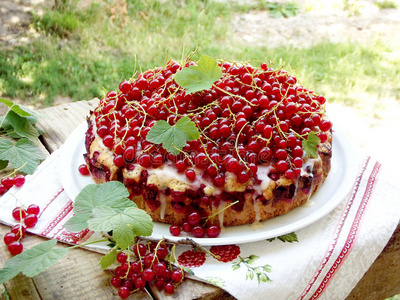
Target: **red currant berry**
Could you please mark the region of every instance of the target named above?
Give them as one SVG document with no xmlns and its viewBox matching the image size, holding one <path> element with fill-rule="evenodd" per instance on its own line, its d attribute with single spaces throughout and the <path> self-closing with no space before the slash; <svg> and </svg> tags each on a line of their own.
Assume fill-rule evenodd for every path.
<svg viewBox="0 0 400 300">
<path fill-rule="evenodd" d="M 118 296 L 119 294 L 120 298 L 125 299 L 129 297 L 130 293 L 130 292 L 129 288 L 125 286 L 121 286 L 120 288 L 119 286 L 118 292 Z"/>
<path fill-rule="evenodd" d="M 12 211 L 12 215 L 13 217 L 16 221 L 20 221 L 24 219 L 26 215 L 26 210 L 21 207 L 17 207 Z"/>
<path fill-rule="evenodd" d="M 119 254 L 118 252 L 117 258 L 116 258 L 119 263 L 124 264 L 127 260 L 127 256 L 124 252 L 120 252 Z"/>
<path fill-rule="evenodd" d="M 125 165 L 125 161 L 123 155 L 119 154 L 120 155 L 116 155 L 113 160 L 114 165 L 119 168 L 124 166 Z"/>
<path fill-rule="evenodd" d="M 183 231 L 188 233 L 192 231 L 192 227 L 188 222 L 184 222 L 182 225 L 182 227 Z"/>
<path fill-rule="evenodd" d="M 332 125 L 332 123 L 330 121 L 326 120 L 322 120 L 319 125 L 319 128 L 322 129 L 320 130 L 325 132 L 331 129 Z"/>
<path fill-rule="evenodd" d="M 194 181 L 196 177 L 196 174 L 194 170 L 190 169 L 188 169 L 187 171 L 186 169 L 185 175 L 190 181 Z"/>
<path fill-rule="evenodd" d="M 26 216 L 24 220 L 25 226 L 28 228 L 32 228 L 37 224 L 38 220 L 38 219 L 37 215 L 33 214 L 30 214 Z"/>
<path fill-rule="evenodd" d="M 144 153 L 139 156 L 138 161 L 139 163 L 142 167 L 147 168 L 151 166 L 151 158 L 149 154 L 145 153 Z"/>
<path fill-rule="evenodd" d="M 172 294 L 174 291 L 174 285 L 171 283 L 166 283 L 164 287 L 164 292 L 167 294 Z"/>
<path fill-rule="evenodd" d="M 122 281 L 120 277 L 115 276 L 111 279 L 110 283 L 111 281 L 111 285 L 113 285 L 115 287 L 120 287 L 122 283 Z"/>
<path fill-rule="evenodd" d="M 277 162 L 276 167 L 277 168 L 279 172 L 283 173 L 287 171 L 289 166 L 287 162 L 283 160 L 281 160 Z"/>
<path fill-rule="evenodd" d="M 11 232 L 10 232 L 6 234 L 5 234 L 3 239 L 5 244 L 8 245 L 13 242 L 16 241 L 18 241 L 18 238 L 15 233 Z"/>
<path fill-rule="evenodd" d="M 146 283 L 146 282 L 143 278 L 139 277 L 134 280 L 134 284 L 137 289 L 143 289 L 145 287 Z"/>
<path fill-rule="evenodd" d="M 125 80 L 126 81 L 122 81 L 119 85 L 119 88 L 122 93 L 127 94 L 130 90 L 132 86 L 130 82 Z"/>
<path fill-rule="evenodd" d="M 141 275 L 142 279 L 148 282 L 153 280 L 155 276 L 155 275 L 154 271 L 150 268 L 148 268 L 144 270 L 143 271 Z"/>
<path fill-rule="evenodd" d="M 23 250 L 23 246 L 19 241 L 15 241 L 8 244 L 8 248 L 9 252 L 13 255 L 17 255 L 21 253 Z"/>
<path fill-rule="evenodd" d="M 89 170 L 86 164 L 81 164 L 78 168 L 79 173 L 84 176 L 86 176 L 90 174 Z"/>
<path fill-rule="evenodd" d="M 327 134 L 324 132 L 322 132 L 318 134 L 319 139 L 320 137 L 320 142 L 323 143 L 325 143 L 327 140 Z"/>
<path fill-rule="evenodd" d="M 193 236 L 197 238 L 203 238 L 205 235 L 205 231 L 203 227 L 199 226 L 195 226 L 194 228 L 193 226 L 192 232 Z"/>
<path fill-rule="evenodd" d="M 193 213 L 189 214 L 188 219 L 188 223 L 193 226 L 198 225 L 200 223 L 201 217 L 199 213 L 197 212 L 191 212 Z"/>
<path fill-rule="evenodd" d="M 303 163 L 303 161 L 301 157 L 295 157 L 292 161 L 292 162 L 295 166 L 295 167 L 299 168 L 302 167 Z"/>
<path fill-rule="evenodd" d="M 158 261 L 157 257 L 155 257 L 154 253 L 149 253 L 144 256 L 144 264 L 147 268 L 151 267 L 151 266 L 153 263 Z"/>
<path fill-rule="evenodd" d="M 295 178 L 294 177 L 295 174 L 293 170 L 289 169 L 285 172 L 285 176 L 289 179 Z"/>
<path fill-rule="evenodd" d="M 182 269 L 178 269 L 174 270 L 171 274 L 171 279 L 172 281 L 177 283 L 182 281 L 184 277 L 184 273 L 183 273 Z"/>
<path fill-rule="evenodd" d="M 11 229 L 11 232 L 15 234 L 18 239 L 20 239 L 24 237 L 25 236 L 26 228 L 20 224 L 18 224 L 14 225 Z"/>
<path fill-rule="evenodd" d="M 146 247 L 145 245 L 141 243 L 138 243 L 133 246 L 133 251 L 136 257 L 141 257 L 145 255 L 147 251 Z"/>
<path fill-rule="evenodd" d="M 6 189 L 10 189 L 14 184 L 14 179 L 10 177 L 5 177 L 1 179 L 1 183 Z"/>
<path fill-rule="evenodd" d="M 114 272 L 115 276 L 119 277 L 123 277 L 126 276 L 126 272 L 127 273 L 125 269 L 123 268 L 121 267 L 123 266 L 120 266 L 116 268 Z"/>
<path fill-rule="evenodd" d="M 135 261 L 131 263 L 130 268 L 131 266 L 131 270 L 134 274 L 138 274 L 142 271 L 141 264 L 139 261 Z"/>
<path fill-rule="evenodd" d="M 9 189 L 5 188 L 1 183 L 0 186 L 0 196 L 7 192 L 8 190 Z"/>
<path fill-rule="evenodd" d="M 175 236 L 179 236 L 181 232 L 181 229 L 179 225 L 171 225 L 169 229 L 169 230 L 171 234 L 171 235 Z"/>
<path fill-rule="evenodd" d="M 17 174 L 14 178 L 14 185 L 17 187 L 21 187 L 25 182 L 25 177 L 23 175 L 19 174 L 18 176 Z"/>
<path fill-rule="evenodd" d="M 168 249 L 165 247 L 159 247 L 156 251 L 156 252 L 158 259 L 162 260 L 163 259 L 168 255 Z"/>
<path fill-rule="evenodd" d="M 221 228 L 217 225 L 212 225 L 208 226 L 206 230 L 207 236 L 211 238 L 215 238 L 219 236 L 221 232 Z"/>
<path fill-rule="evenodd" d="M 166 267 L 165 263 L 161 262 L 159 262 L 153 266 L 153 270 L 155 275 L 158 276 L 162 276 L 164 273 L 166 269 Z"/>
<path fill-rule="evenodd" d="M 32 204 L 28 206 L 27 211 L 26 209 L 27 214 L 30 214 L 39 215 L 40 210 L 39 206 L 35 204 Z"/>
</svg>

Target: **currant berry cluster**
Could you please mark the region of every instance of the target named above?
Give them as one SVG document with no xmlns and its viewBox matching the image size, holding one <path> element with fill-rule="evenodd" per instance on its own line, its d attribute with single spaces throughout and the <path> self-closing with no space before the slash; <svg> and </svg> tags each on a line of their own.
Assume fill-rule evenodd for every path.
<svg viewBox="0 0 400 300">
<path fill-rule="evenodd" d="M 202 238 L 206 236 L 210 238 L 215 238 L 219 236 L 221 232 L 221 229 L 219 225 L 214 224 L 208 225 L 206 221 L 201 225 L 201 215 L 196 211 L 194 211 L 188 215 L 186 222 L 183 223 L 182 226 L 176 225 L 171 225 L 169 229 L 171 235 L 175 236 L 179 236 L 182 230 L 187 233 L 191 234 L 196 238 Z"/>
<path fill-rule="evenodd" d="M 113 160 L 112 171 L 97 160 L 100 155 L 99 150 L 85 157 L 92 174 L 106 180 L 123 180 L 133 195 L 141 195 L 152 212 L 161 206 L 158 194 L 163 193 L 168 198 L 175 213 L 184 213 L 186 217 L 170 228 L 171 234 L 179 235 L 182 230 L 196 237 L 213 237 L 219 235 L 220 227 L 202 222 L 191 221 L 191 213 L 198 213 L 203 221 L 208 218 L 212 207 L 218 206 L 219 201 L 231 202 L 237 198 L 241 202 L 231 208 L 241 212 L 245 201 L 244 194 L 261 183 L 260 168 L 268 165 L 268 176 L 271 180 L 288 179 L 294 183 L 298 182 L 304 162 L 307 158 L 303 144 L 311 132 L 319 137 L 320 145 L 330 141 L 332 123 L 326 118 L 325 107 L 326 99 L 299 84 L 296 77 L 281 69 L 273 69 L 264 62 L 258 67 L 245 63 L 222 61 L 218 62 L 223 74 L 209 89 L 190 94 L 174 80 L 174 75 L 183 68 L 197 64 L 188 60 L 181 64 L 170 60 L 165 66 L 140 73 L 134 78 L 120 82 L 119 91 L 109 91 L 94 111 L 86 135 L 86 151 L 90 153 L 90 146 L 95 139 Z M 163 120 L 172 126 L 183 117 L 189 117 L 201 134 L 199 139 L 187 142 L 178 155 L 167 152 L 161 145 L 148 142 L 145 137 L 157 121 Z M 147 183 L 146 170 L 165 166 L 173 167 L 189 184 L 206 182 L 223 191 L 216 197 L 206 195 L 202 187 L 191 188 L 185 192 L 176 191 L 169 189 L 159 190 L 156 185 Z M 138 165 L 144 170 L 138 182 L 124 177 L 124 170 L 133 171 Z M 246 192 L 226 193 L 224 189 L 229 179 L 245 188 Z M 266 200 L 260 195 L 260 202 Z"/>
<path fill-rule="evenodd" d="M 147 71 L 138 75 L 137 79 L 121 82 L 119 86 L 120 92 L 110 91 L 101 101 L 95 112 L 96 133 L 102 140 L 103 144 L 115 152 L 114 163 L 117 167 L 126 167 L 133 163 L 137 163 L 146 168 L 156 168 L 166 162 L 172 164 L 190 180 L 195 180 L 196 176 L 201 176 L 213 181 L 216 186 L 222 186 L 225 182 L 225 172 L 235 173 L 238 181 L 243 184 L 257 177 L 257 166 L 271 161 L 275 168 L 269 175 L 277 179 L 281 174 L 289 178 L 298 177 L 303 163 L 302 140 L 313 130 L 324 144 L 327 139 L 327 133 L 331 128 L 331 122 L 325 118 L 325 98 L 297 84 L 297 79 L 283 70 L 274 70 L 264 63 L 258 68 L 248 65 L 226 62 L 219 63 L 223 71 L 222 77 L 208 90 L 192 94 L 186 94 L 185 90 L 176 84 L 172 75 L 184 67 L 171 60 L 165 67 Z M 184 116 L 188 116 L 194 121 L 202 134 L 200 139 L 187 143 L 181 154 L 174 156 L 167 152 L 160 146 L 146 141 L 146 135 L 157 120 L 166 120 L 171 126 Z M 193 171 L 193 167 L 203 171 L 199 174 Z"/>
<path fill-rule="evenodd" d="M 25 182 L 25 178 L 23 175 L 19 174 L 13 177 L 8 176 L 1 179 L 0 184 L 0 195 L 2 195 L 8 191 L 12 186 L 21 187 Z"/>
<path fill-rule="evenodd" d="M 162 290 L 167 294 L 172 294 L 177 286 L 184 280 L 185 274 L 182 268 L 177 267 L 170 263 L 168 259 L 169 250 L 167 245 L 161 244 L 150 243 L 145 244 L 139 242 L 134 245 L 132 250 L 134 255 L 134 260 L 130 261 L 131 256 L 123 252 L 118 253 L 117 260 L 120 264 L 115 270 L 114 275 L 111 280 L 111 284 L 118 289 L 118 295 L 123 299 L 127 298 L 130 294 L 143 289 L 149 283 L 153 283 L 160 291 Z"/>
<path fill-rule="evenodd" d="M 23 246 L 20 240 L 25 236 L 26 228 L 33 228 L 38 221 L 38 216 L 40 212 L 40 208 L 35 204 L 31 204 L 26 209 L 23 207 L 17 207 L 13 209 L 12 214 L 13 218 L 20 223 L 12 227 L 10 232 L 6 234 L 3 239 L 5 244 L 8 246 L 8 249 L 11 254 L 14 255 L 20 254 L 23 250 Z"/>
</svg>

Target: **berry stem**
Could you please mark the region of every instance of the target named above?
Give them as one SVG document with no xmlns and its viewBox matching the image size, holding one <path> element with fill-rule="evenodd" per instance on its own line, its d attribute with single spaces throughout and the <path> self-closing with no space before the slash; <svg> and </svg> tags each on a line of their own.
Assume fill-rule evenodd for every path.
<svg viewBox="0 0 400 300">
<path fill-rule="evenodd" d="M 237 201 L 233 202 L 222 209 L 211 215 L 207 217 L 206 221 L 205 219 L 205 224 L 212 218 L 213 218 L 219 214 L 220 213 L 232 206 L 240 202 L 238 201 L 240 200 L 235 200 Z"/>
</svg>

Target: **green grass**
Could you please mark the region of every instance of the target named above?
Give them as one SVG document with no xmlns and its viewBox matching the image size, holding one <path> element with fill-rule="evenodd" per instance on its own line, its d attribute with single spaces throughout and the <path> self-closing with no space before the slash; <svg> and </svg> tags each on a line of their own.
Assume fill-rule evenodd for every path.
<svg viewBox="0 0 400 300">
<path fill-rule="evenodd" d="M 380 9 L 397 9 L 399 5 L 395 2 L 397 1 L 387 0 L 381 0 L 379 1 L 374 1 L 374 4 Z"/>
<path fill-rule="evenodd" d="M 76 1 L 63 0 L 59 10 L 47 10 L 43 16 L 34 16 L 32 26 L 41 33 L 41 37 L 26 45 L 9 50 L 0 51 L 0 96 L 11 98 L 27 99 L 33 103 L 49 106 L 57 96 L 66 96 L 76 100 L 89 99 L 103 96 L 103 90 L 115 89 L 122 80 L 131 77 L 136 70 L 152 68 L 164 64 L 167 55 L 179 61 L 182 56 L 198 48 L 195 58 L 205 53 L 213 57 L 233 60 L 266 61 L 271 60 L 277 68 L 283 66 L 294 71 L 305 86 L 325 95 L 331 101 L 342 101 L 350 104 L 362 101 L 361 97 L 393 97 L 400 100 L 400 55 L 396 47 L 388 45 L 378 40 L 366 44 L 346 43 L 337 44 L 323 42 L 309 48 L 297 49 L 290 47 L 271 49 L 266 45 L 256 46 L 249 44 L 237 45 L 232 42 L 232 28 L 231 24 L 234 14 L 260 8 L 259 4 L 254 7 L 223 2 L 184 0 L 165 3 L 147 0 L 129 0 L 126 14 L 111 14 L 110 7 L 115 1 L 94 2 L 86 8 L 76 7 Z"/>
</svg>

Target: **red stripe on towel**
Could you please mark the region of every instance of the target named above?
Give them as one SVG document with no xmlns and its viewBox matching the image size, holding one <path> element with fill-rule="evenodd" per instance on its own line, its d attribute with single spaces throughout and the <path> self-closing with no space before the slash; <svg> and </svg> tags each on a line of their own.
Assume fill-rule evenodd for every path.
<svg viewBox="0 0 400 300">
<path fill-rule="evenodd" d="M 376 178 L 379 172 L 381 165 L 377 162 L 374 167 L 369 177 L 365 191 L 361 202 L 348 235 L 346 242 L 336 260 L 324 278 L 316 291 L 310 299 L 318 299 L 326 289 L 337 272 L 350 253 L 358 236 L 364 214 L 376 182 Z"/>
<path fill-rule="evenodd" d="M 337 245 L 337 242 L 342 232 L 343 227 L 346 220 L 348 216 L 350 210 L 354 202 L 355 197 L 358 192 L 360 186 L 361 180 L 365 172 L 371 157 L 367 157 L 364 162 L 352 190 L 352 192 L 349 197 L 344 210 L 343 210 L 335 229 L 334 237 L 333 237 L 328 250 L 327 250 L 324 258 L 319 265 L 312 278 L 302 293 L 296 300 L 302 300 L 307 294 L 311 289 L 321 273 L 330 259 Z"/>
<path fill-rule="evenodd" d="M 50 205 L 50 204 L 54 202 L 54 200 L 56 200 L 61 193 L 64 192 L 64 188 L 61 188 L 50 200 L 44 207 L 45 208 L 42 208 L 38 217 L 39 219 L 43 213 Z"/>
</svg>

